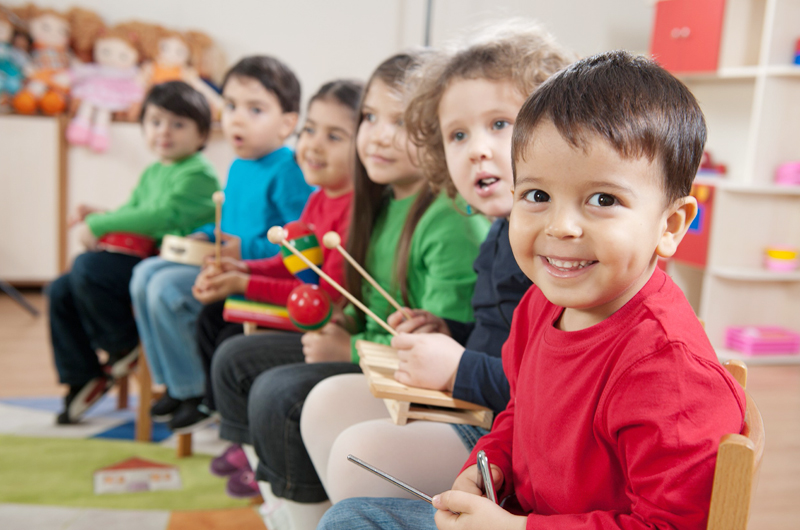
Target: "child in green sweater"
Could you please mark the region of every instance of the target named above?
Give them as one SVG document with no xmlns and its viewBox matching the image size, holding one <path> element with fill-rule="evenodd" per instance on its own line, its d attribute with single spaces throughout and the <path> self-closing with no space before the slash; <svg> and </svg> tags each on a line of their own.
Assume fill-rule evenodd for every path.
<svg viewBox="0 0 800 530">
<path fill-rule="evenodd" d="M 81 205 L 70 221 L 70 226 L 75 226 L 87 251 L 76 258 L 71 271 L 58 278 L 48 288 L 51 336 L 55 363 L 60 382 L 69 385 L 64 410 L 57 417 L 57 424 L 75 423 L 112 385 L 115 378 L 127 375 L 137 358 L 138 337 L 128 288 L 133 268 L 143 257 L 141 248 L 108 250 L 100 242 L 102 237 L 117 234 L 130 234 L 134 241 L 159 243 L 164 234 L 186 235 L 199 226 L 214 220 L 214 205 L 211 198 L 219 186 L 213 167 L 200 152 L 207 141 L 211 119 L 208 104 L 202 95 L 185 83 L 177 81 L 156 85 L 146 97 L 140 118 L 146 144 L 160 159 L 146 169 L 127 203 L 115 210 L 104 212 Z M 108 353 L 108 362 L 102 367 L 96 353 L 100 348 Z"/>
</svg>

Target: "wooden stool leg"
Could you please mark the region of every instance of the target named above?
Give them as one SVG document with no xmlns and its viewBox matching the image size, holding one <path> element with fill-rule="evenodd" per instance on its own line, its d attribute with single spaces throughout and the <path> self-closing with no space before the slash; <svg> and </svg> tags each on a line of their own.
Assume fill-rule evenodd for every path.
<svg viewBox="0 0 800 530">
<path fill-rule="evenodd" d="M 135 437 L 137 441 L 152 441 L 152 421 L 149 410 L 153 399 L 152 386 L 152 381 L 144 352 L 143 351 L 138 360 L 137 375 L 140 389 L 140 393 L 135 430 Z"/>
<path fill-rule="evenodd" d="M 129 386 L 129 378 L 126 376 L 116 381 L 118 389 L 117 404 L 117 409 L 120 410 L 127 409 L 129 404 L 128 398 Z"/>
<path fill-rule="evenodd" d="M 181 434 L 177 435 L 177 457 L 180 458 L 187 457 L 192 455 L 192 436 L 191 432 L 186 434 Z"/>
</svg>

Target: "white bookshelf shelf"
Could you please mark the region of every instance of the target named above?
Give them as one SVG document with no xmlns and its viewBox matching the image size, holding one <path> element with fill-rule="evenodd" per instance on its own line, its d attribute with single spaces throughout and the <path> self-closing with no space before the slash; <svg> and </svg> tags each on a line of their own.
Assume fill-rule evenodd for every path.
<svg viewBox="0 0 800 530">
<path fill-rule="evenodd" d="M 758 365 L 800 365 L 800 354 L 763 355 L 748 355 L 737 351 L 724 348 L 716 348 L 716 352 L 718 357 L 721 361 L 733 359 L 740 360 L 749 366 Z"/>
<path fill-rule="evenodd" d="M 715 276 L 726 279 L 731 280 L 753 281 L 760 282 L 793 282 L 800 281 L 800 271 L 788 272 L 775 272 L 767 270 L 744 267 L 711 267 L 708 272 Z"/>
</svg>

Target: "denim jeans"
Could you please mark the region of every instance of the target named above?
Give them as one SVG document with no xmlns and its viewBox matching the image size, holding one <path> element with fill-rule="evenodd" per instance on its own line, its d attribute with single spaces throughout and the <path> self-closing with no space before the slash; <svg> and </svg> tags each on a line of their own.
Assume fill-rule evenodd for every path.
<svg viewBox="0 0 800 530">
<path fill-rule="evenodd" d="M 317 530 L 414 530 L 436 530 L 434 519 L 435 509 L 425 501 L 391 498 L 350 498 L 336 504 L 327 511 L 317 526 Z"/>
<path fill-rule="evenodd" d="M 130 288 L 140 339 L 148 360 L 153 379 L 158 384 L 164 384 L 172 397 L 181 400 L 205 395 L 205 375 L 197 349 L 196 322 L 203 305 L 193 297 L 191 289 L 200 270 L 197 266 L 170 262 L 154 256 L 143 261 L 134 268 Z"/>
<path fill-rule="evenodd" d="M 55 363 L 60 382 L 74 386 L 81 386 L 103 373 L 96 352 L 98 348 L 112 354 L 123 353 L 135 347 L 138 342 L 137 331 L 131 308 L 128 286 L 134 266 L 141 260 L 137 257 L 102 251 L 81 253 L 75 260 L 71 271 L 58 278 L 48 287 L 50 327 Z"/>
<path fill-rule="evenodd" d="M 359 366 L 349 362 L 327 362 L 329 363 L 295 364 L 277 367 L 261 374 L 253 383 L 248 400 L 248 416 L 253 445 L 259 458 L 256 474 L 257 479 L 270 482 L 274 495 L 302 503 L 314 503 L 326 500 L 327 496 L 303 442 L 300 430 L 300 416 L 305 399 L 314 386 L 325 378 L 341 374 L 361 372 Z"/>
</svg>

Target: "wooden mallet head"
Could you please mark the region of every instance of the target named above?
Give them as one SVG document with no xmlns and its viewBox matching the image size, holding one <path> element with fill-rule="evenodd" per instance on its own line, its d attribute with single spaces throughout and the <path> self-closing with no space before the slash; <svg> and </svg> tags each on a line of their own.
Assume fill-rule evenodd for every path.
<svg viewBox="0 0 800 530">
<path fill-rule="evenodd" d="M 325 234 L 323 238 L 323 243 L 326 248 L 330 249 L 334 249 L 338 247 L 341 243 L 341 238 L 339 234 L 334 231 L 330 231 Z"/>
<path fill-rule="evenodd" d="M 212 194 L 212 199 L 215 204 L 221 204 L 224 202 L 225 198 L 225 193 L 222 191 L 217 191 Z"/>
<path fill-rule="evenodd" d="M 274 226 L 268 230 L 267 237 L 270 242 L 277 245 L 281 245 L 284 241 L 286 237 L 285 230 L 280 226 Z"/>
</svg>

